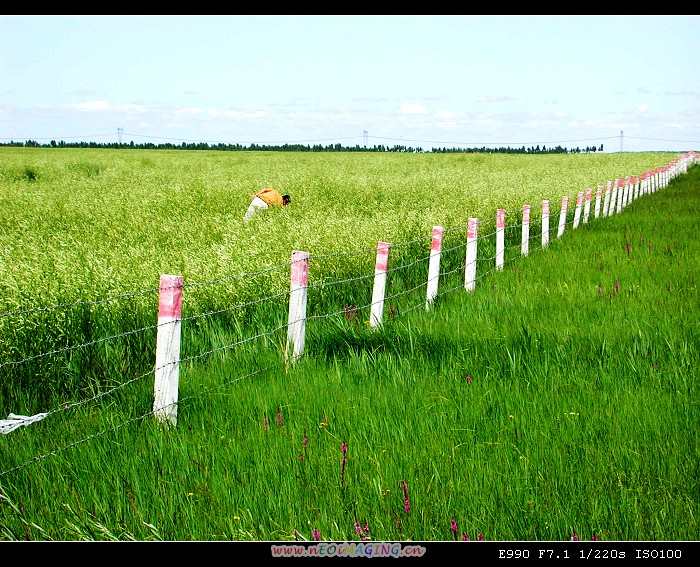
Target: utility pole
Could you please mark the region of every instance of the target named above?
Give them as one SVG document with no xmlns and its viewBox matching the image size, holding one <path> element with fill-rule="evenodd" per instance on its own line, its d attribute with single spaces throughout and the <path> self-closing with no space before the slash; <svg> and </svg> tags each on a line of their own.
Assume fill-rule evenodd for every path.
<svg viewBox="0 0 700 567">
<path fill-rule="evenodd" d="M 365 149 L 367 147 L 368 139 L 368 131 L 366 130 L 363 131 L 364 137 L 364 145 Z"/>
<path fill-rule="evenodd" d="M 123 132 L 123 128 L 118 128 L 118 139 L 120 146 L 122 142 L 122 138 L 121 135 Z"/>
<path fill-rule="evenodd" d="M 620 131 L 620 152 L 623 152 L 623 131 Z"/>
</svg>

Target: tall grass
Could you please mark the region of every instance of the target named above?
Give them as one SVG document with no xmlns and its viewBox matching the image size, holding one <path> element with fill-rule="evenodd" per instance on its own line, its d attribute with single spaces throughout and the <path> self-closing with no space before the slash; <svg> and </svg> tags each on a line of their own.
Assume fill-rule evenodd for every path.
<svg viewBox="0 0 700 567">
<path fill-rule="evenodd" d="M 465 535 L 490 540 L 568 540 L 574 532 L 583 539 L 622 540 L 698 540 L 698 368 L 698 228 L 700 168 L 695 167 L 664 190 L 634 202 L 622 214 L 595 221 L 552 242 L 548 249 L 515 260 L 480 280 L 472 293 L 460 289 L 439 298 L 429 313 L 422 308 L 388 320 L 381 329 L 371 329 L 361 320 L 341 317 L 308 322 L 306 354 L 294 367 L 284 367 L 281 341 L 271 336 L 263 348 L 248 347 L 182 365 L 177 428 L 165 429 L 147 414 L 152 404 L 152 385 L 140 382 L 93 405 L 58 414 L 0 439 L 1 532 L 4 539 L 273 540 L 313 539 L 313 529 L 329 540 L 448 540 Z M 228 342 L 236 330 L 221 326 L 214 335 L 193 333 L 209 346 Z"/>
<path fill-rule="evenodd" d="M 553 219 L 562 196 L 629 174 L 638 174 L 670 162 L 676 155 L 664 153 L 527 156 L 522 155 L 362 154 L 71 149 L 0 148 L 0 313 L 22 313 L 12 317 L 0 317 L 0 364 L 30 358 L 32 363 L 0 367 L 7 377 L 0 382 L 0 408 L 8 411 L 6 386 L 10 381 L 22 391 L 42 392 L 23 404 L 27 411 L 42 411 L 49 398 L 81 398 L 89 391 L 110 387 L 113 375 L 141 375 L 152 351 L 153 331 L 125 338 L 115 354 L 102 342 L 88 349 L 65 351 L 71 346 L 153 325 L 157 306 L 157 288 L 160 274 L 182 274 L 186 285 L 216 281 L 220 283 L 186 288 L 185 315 L 218 311 L 289 289 L 287 269 L 252 275 L 273 266 L 289 264 L 292 249 L 305 250 L 314 256 L 310 284 L 350 279 L 374 266 L 373 250 L 379 240 L 397 244 L 429 236 L 434 224 L 456 228 L 446 236 L 446 246 L 462 241 L 468 217 L 480 217 L 480 235 L 492 230 L 496 208 L 518 209 L 527 202 L 533 206 L 533 229 L 537 226 L 540 200 L 551 199 Z M 244 225 L 242 218 L 253 191 L 269 184 L 293 195 L 292 205 Z M 348 304 L 357 306 L 368 303 L 366 290 L 348 284 L 335 290 Z M 392 263 L 424 250 L 425 241 L 392 250 Z M 238 311 L 230 324 L 245 325 L 261 313 Z M 80 303 L 69 310 L 35 311 L 38 307 Z M 326 291 L 319 290 L 314 305 L 334 303 Z M 411 282 L 394 279 L 395 292 L 410 287 Z M 335 256 L 360 249 L 368 253 Z M 36 357 L 55 350 L 57 355 Z"/>
</svg>

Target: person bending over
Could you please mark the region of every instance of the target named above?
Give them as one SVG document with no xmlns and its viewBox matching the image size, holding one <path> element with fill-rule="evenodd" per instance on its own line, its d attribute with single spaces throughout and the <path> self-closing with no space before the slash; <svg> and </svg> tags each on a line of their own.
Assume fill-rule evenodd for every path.
<svg viewBox="0 0 700 567">
<path fill-rule="evenodd" d="M 288 205 L 291 201 L 291 197 L 288 194 L 282 195 L 276 190 L 269 188 L 265 188 L 254 195 L 251 195 L 252 201 L 244 216 L 244 221 L 247 222 L 261 210 L 269 208 L 269 207 L 284 206 Z"/>
</svg>

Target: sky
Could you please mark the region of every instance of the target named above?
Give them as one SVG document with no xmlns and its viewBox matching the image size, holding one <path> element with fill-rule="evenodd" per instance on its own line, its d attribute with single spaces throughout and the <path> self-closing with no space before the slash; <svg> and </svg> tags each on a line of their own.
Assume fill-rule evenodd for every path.
<svg viewBox="0 0 700 567">
<path fill-rule="evenodd" d="M 700 150 L 700 15 L 610 16 L 470 16 L 254 15 L 166 16 L 0 15 L 0 142 L 34 141 L 168 143 L 282 144 L 409 147 L 416 148 L 528 147 L 604 148 L 604 152 Z"/>
</svg>

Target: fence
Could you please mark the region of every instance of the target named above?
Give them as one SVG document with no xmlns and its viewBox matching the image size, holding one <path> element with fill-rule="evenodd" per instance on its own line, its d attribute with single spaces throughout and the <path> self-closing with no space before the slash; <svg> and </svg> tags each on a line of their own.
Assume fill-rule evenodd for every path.
<svg viewBox="0 0 700 567">
<path fill-rule="evenodd" d="M 71 404 L 64 404 L 61 408 L 29 416 L 10 414 L 6 420 L 0 420 L 0 433 L 7 434 L 19 428 L 44 419 L 54 413 L 87 403 L 114 392 L 128 384 L 150 376 L 154 376 L 154 397 L 152 415 L 167 426 L 177 426 L 177 415 L 180 365 L 184 362 L 212 354 L 216 351 L 235 347 L 252 340 L 286 330 L 285 364 L 294 365 L 304 353 L 307 321 L 342 315 L 350 317 L 350 306 L 346 304 L 344 310 L 312 316 L 308 315 L 309 260 L 314 257 L 307 251 L 293 250 L 289 264 L 269 269 L 289 268 L 290 280 L 287 323 L 239 342 L 185 359 L 181 359 L 181 331 L 183 321 L 212 316 L 216 313 L 206 313 L 187 318 L 182 318 L 183 290 L 187 287 L 182 276 L 166 274 L 161 276 L 158 289 L 146 290 L 143 294 L 158 291 L 157 325 L 134 330 L 91 342 L 37 355 L 20 360 L 1 363 L 0 368 L 24 364 L 39 358 L 152 330 L 156 331 L 155 368 L 137 376 L 91 398 Z M 541 235 L 530 236 L 532 205 L 526 204 L 518 211 L 496 210 L 495 231 L 479 237 L 479 218 L 469 218 L 466 228 L 466 241 L 449 250 L 443 250 L 443 237 L 447 232 L 463 231 L 464 226 L 453 230 L 434 225 L 430 239 L 429 257 L 389 270 L 391 252 L 395 248 L 418 241 L 393 246 L 381 240 L 373 251 L 375 258 L 374 274 L 340 282 L 325 282 L 322 287 L 349 282 L 354 284 L 363 279 L 373 277 L 371 304 L 352 309 L 354 315 L 358 309 L 368 309 L 370 313 L 368 324 L 373 329 L 384 324 L 385 302 L 425 286 L 425 297 L 402 313 L 421 307 L 429 311 L 439 295 L 440 281 L 458 270 L 442 271 L 440 266 L 443 254 L 461 248 L 464 253 L 464 262 L 457 268 L 464 277 L 460 286 L 443 291 L 441 295 L 462 288 L 468 292 L 475 289 L 476 281 L 492 270 L 503 270 L 506 253 L 506 229 L 517 229 L 518 233 L 511 238 L 521 257 L 531 254 L 530 242 L 535 238 L 539 239 L 543 250 L 550 243 L 550 201 L 541 202 Z M 690 151 L 667 165 L 645 173 L 641 176 L 631 176 L 608 181 L 605 188 L 600 185 L 577 193 L 572 221 L 566 221 L 569 215 L 568 196 L 562 197 L 557 228 L 557 239 L 562 237 L 569 223 L 574 229 L 589 222 L 591 214 L 595 219 L 619 214 L 633 201 L 667 186 L 670 181 L 700 161 L 700 156 Z M 421 285 L 388 297 L 386 293 L 388 275 L 424 260 L 428 261 L 428 277 Z M 489 248 L 491 236 L 495 236 L 495 256 L 479 257 L 479 246 Z M 493 264 L 477 278 L 477 264 Z M 509 227 L 505 221 L 514 214 L 519 221 Z M 3 313 L 0 317 L 22 315 L 27 312 Z M 48 311 L 66 306 L 53 306 L 40 311 Z M 258 300 L 268 301 L 282 294 Z M 0 478 L 11 471 L 0 471 Z M 142 294 L 126 294 L 130 297 Z"/>
</svg>

